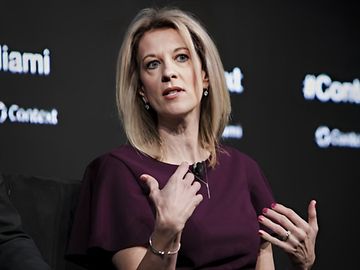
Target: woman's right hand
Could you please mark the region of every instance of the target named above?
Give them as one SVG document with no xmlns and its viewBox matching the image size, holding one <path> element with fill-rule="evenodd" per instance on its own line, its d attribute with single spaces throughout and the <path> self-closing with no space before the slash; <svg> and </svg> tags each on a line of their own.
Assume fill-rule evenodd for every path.
<svg viewBox="0 0 360 270">
<path fill-rule="evenodd" d="M 187 220 L 192 214 L 195 209 L 203 199 L 202 195 L 197 193 L 201 187 L 200 183 L 194 180 L 194 175 L 190 172 L 188 163 L 184 162 L 179 165 L 179 166 L 174 173 L 169 179 L 166 185 L 160 190 L 158 182 L 154 177 L 146 174 L 141 175 L 140 179 L 146 182 L 150 190 L 149 196 L 156 208 L 156 219 L 154 231 L 154 234 L 172 238 L 176 237 L 183 229 Z"/>
<path fill-rule="evenodd" d="M 203 198 L 201 194 L 197 194 L 200 188 L 200 183 L 194 180 L 194 175 L 189 170 L 189 165 L 185 162 L 180 165 L 169 179 L 165 186 L 160 191 L 158 181 L 153 177 L 146 174 L 141 174 L 140 179 L 146 183 L 150 190 L 149 196 L 156 208 L 156 217 L 154 230 L 151 236 L 151 248 L 146 249 L 145 247 L 141 246 L 132 247 L 120 250 L 113 256 L 112 260 L 117 269 L 176 269 L 177 254 L 163 257 L 153 251 L 177 251 L 180 246 L 181 233 L 184 227 L 186 222 Z"/>
</svg>

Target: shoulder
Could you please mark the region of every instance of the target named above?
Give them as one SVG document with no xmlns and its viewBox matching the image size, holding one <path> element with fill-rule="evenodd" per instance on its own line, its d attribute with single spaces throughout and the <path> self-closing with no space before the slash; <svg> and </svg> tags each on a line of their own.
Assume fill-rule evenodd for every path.
<svg viewBox="0 0 360 270">
<path fill-rule="evenodd" d="M 218 152 L 219 158 L 219 162 L 227 162 L 236 163 L 240 165 L 248 166 L 253 167 L 258 167 L 258 164 L 256 160 L 255 162 L 255 159 L 251 157 L 247 154 L 234 147 L 226 145 L 221 145 L 219 148 Z"/>
<path fill-rule="evenodd" d="M 244 176 L 249 185 L 250 188 L 254 190 L 271 190 L 270 186 L 264 173 L 262 169 L 256 160 L 248 155 L 233 147 L 227 146 L 221 146 L 225 153 L 221 153 L 219 158 L 220 168 L 226 168 L 230 172 L 232 176 Z"/>
<path fill-rule="evenodd" d="M 88 165 L 87 168 L 99 170 L 103 168 L 104 167 L 113 167 L 117 168 L 121 164 L 126 164 L 140 157 L 142 154 L 133 147 L 130 145 L 122 145 L 120 146 L 115 148 L 98 156 L 91 161 Z"/>
<path fill-rule="evenodd" d="M 151 165 L 149 157 L 143 154 L 135 148 L 130 145 L 122 145 L 107 152 L 95 158 L 87 165 L 83 179 L 93 183 L 97 183 L 102 185 L 106 183 L 126 184 L 133 183 L 137 183 L 140 176 L 144 171 L 144 167 L 150 167 Z"/>
<path fill-rule="evenodd" d="M 245 177 L 250 181 L 254 178 L 262 178 L 264 174 L 261 168 L 256 160 L 252 157 L 236 148 L 229 146 L 221 145 L 221 151 L 219 148 L 218 161 L 218 168 L 223 171 L 227 171 L 234 175 L 241 175 Z"/>
</svg>

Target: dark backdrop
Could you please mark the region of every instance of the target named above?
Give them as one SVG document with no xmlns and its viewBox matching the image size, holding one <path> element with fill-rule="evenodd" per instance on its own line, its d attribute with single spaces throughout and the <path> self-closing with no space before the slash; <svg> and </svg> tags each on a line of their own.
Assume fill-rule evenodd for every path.
<svg viewBox="0 0 360 270">
<path fill-rule="evenodd" d="M 317 246 L 317 261 L 315 269 L 352 269 L 357 256 L 356 243 L 359 239 L 355 223 L 359 211 L 358 194 L 356 182 L 360 179 L 359 163 L 360 159 L 360 87 L 357 81 L 360 77 L 359 5 L 344 1 L 266 1 L 203 1 L 100 1 L 96 4 L 74 4 L 70 6 L 31 4 L 8 7 L 2 4 L 0 20 L 0 40 L 2 65 L 0 69 L 0 146 L 0 172 L 77 179 L 81 179 L 84 168 L 95 157 L 125 142 L 115 107 L 115 67 L 117 55 L 126 26 L 139 9 L 148 6 L 169 3 L 192 12 L 203 22 L 218 46 L 226 71 L 231 72 L 236 67 L 240 68 L 242 76 L 241 85 L 244 89 L 242 93 L 231 92 L 233 111 L 231 125 L 243 128 L 241 138 L 226 138 L 224 142 L 233 145 L 258 161 L 272 185 L 277 200 L 293 208 L 307 219 L 307 203 L 313 198 L 317 199 L 320 228 Z M 24 53 L 43 54 L 44 48 L 50 51 L 50 74 L 42 75 L 23 72 L 12 72 L 4 69 L 4 44 L 8 47 L 7 52 L 19 52 L 24 59 Z M 313 100 L 304 99 L 303 88 L 306 75 L 312 75 L 317 79 L 323 73 L 333 81 L 338 81 L 337 93 L 352 93 L 353 102 L 342 101 L 337 103 L 331 100 L 322 103 L 317 97 L 323 93 L 330 93 L 324 83 Z M 39 124 L 11 121 L 9 107 L 15 104 L 26 110 L 35 108 L 49 111 L 57 109 L 57 124 Z M 343 136 L 333 136 L 331 142 L 326 133 L 317 139 L 315 133 L 319 126 L 324 126 L 331 130 L 338 129 Z M 288 259 L 275 249 L 277 269 L 284 269 Z M 319 138 L 329 146 L 323 149 L 317 145 Z"/>
</svg>

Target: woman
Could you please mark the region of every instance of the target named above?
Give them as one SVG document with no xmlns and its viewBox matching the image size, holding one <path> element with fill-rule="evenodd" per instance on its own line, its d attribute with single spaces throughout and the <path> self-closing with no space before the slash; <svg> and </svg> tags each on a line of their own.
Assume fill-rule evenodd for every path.
<svg viewBox="0 0 360 270">
<path fill-rule="evenodd" d="M 309 222 L 305 221 L 290 209 L 275 203 L 269 186 L 257 164 L 250 158 L 236 150 L 219 144 L 219 139 L 230 115 L 230 101 L 224 78 L 224 72 L 220 58 L 214 43 L 199 22 L 190 15 L 177 9 L 145 9 L 138 14 L 130 25 L 119 54 L 117 81 L 117 99 L 119 111 L 129 143 L 114 150 L 94 160 L 87 168 L 68 250 L 69 258 L 90 268 L 147 269 L 274 269 L 271 243 L 288 252 L 296 269 L 310 269 L 315 259 L 314 251 L 317 228 L 315 201 L 309 204 Z"/>
</svg>

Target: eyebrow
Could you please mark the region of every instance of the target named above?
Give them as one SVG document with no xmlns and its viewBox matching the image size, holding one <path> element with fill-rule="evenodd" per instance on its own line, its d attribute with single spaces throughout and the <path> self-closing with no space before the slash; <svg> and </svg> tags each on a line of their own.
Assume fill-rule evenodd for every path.
<svg viewBox="0 0 360 270">
<path fill-rule="evenodd" d="M 177 47 L 179 48 L 175 48 L 173 51 L 173 53 L 175 53 L 182 50 L 185 50 L 189 52 L 189 49 L 186 47 Z M 156 57 L 156 55 L 154 54 L 149 54 L 145 55 L 142 59 L 143 63 L 145 59 L 149 57 Z"/>
</svg>

